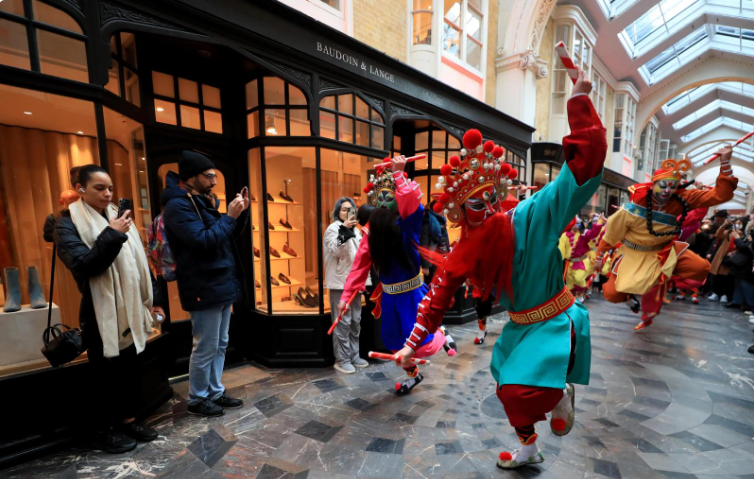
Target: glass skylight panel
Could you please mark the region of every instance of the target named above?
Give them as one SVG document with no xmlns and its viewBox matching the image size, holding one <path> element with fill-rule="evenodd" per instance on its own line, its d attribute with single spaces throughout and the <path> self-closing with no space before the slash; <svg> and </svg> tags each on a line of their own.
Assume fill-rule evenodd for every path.
<svg viewBox="0 0 754 479">
<path fill-rule="evenodd" d="M 648 85 L 651 85 L 664 78 L 702 53 L 707 50 L 709 41 L 706 27 L 703 26 L 685 37 L 669 48 L 650 60 L 639 69 Z"/>
<path fill-rule="evenodd" d="M 732 102 L 718 99 L 716 99 L 697 111 L 687 116 L 672 125 L 675 130 L 680 130 L 698 119 L 717 109 L 730 110 L 728 111 L 737 112 L 754 117 L 754 109 L 749 108 Z"/>
<path fill-rule="evenodd" d="M 723 117 L 719 117 L 711 122 L 693 131 L 688 134 L 681 137 L 681 141 L 684 143 L 687 143 L 692 140 L 697 138 L 702 135 L 711 131 L 723 124 Z"/>
<path fill-rule="evenodd" d="M 637 3 L 640 0 L 597 0 L 599 5 L 605 16 L 608 20 L 612 20 L 624 12 Z"/>
</svg>

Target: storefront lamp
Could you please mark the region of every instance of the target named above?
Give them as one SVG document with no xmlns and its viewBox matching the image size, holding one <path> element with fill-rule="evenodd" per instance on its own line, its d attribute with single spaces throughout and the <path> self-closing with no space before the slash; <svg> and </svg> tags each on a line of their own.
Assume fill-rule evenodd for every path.
<svg viewBox="0 0 754 479">
<path fill-rule="evenodd" d="M 275 124 L 274 117 L 267 115 L 265 115 L 265 128 L 267 133 L 273 135 L 278 135 Z"/>
<path fill-rule="evenodd" d="M 23 113 L 26 115 L 31 115 L 34 114 L 30 111 L 24 111 Z M 0 0 L 1 3 L 2 0 Z"/>
</svg>

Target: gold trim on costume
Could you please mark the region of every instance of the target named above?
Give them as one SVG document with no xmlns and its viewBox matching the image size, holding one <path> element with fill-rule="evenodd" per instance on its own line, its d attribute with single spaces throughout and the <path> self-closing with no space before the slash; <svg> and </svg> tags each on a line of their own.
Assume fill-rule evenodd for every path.
<svg viewBox="0 0 754 479">
<path fill-rule="evenodd" d="M 575 299 L 566 286 L 558 294 L 546 302 L 534 308 L 520 312 L 513 312 L 509 311 L 508 314 L 512 322 L 521 325 L 526 325 L 545 321 L 555 317 L 567 310 L 570 306 L 574 304 Z"/>
<path fill-rule="evenodd" d="M 414 278 L 400 283 L 390 284 L 382 284 L 383 292 L 387 294 L 399 294 L 407 292 L 413 290 L 418 289 L 423 283 L 423 277 L 421 273 Z"/>
</svg>

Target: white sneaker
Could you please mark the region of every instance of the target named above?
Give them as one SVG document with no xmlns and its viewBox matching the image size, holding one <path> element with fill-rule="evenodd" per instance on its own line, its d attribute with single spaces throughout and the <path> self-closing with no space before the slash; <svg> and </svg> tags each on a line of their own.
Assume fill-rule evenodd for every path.
<svg viewBox="0 0 754 479">
<path fill-rule="evenodd" d="M 357 359 L 352 360 L 351 364 L 357 368 L 363 369 L 369 367 L 369 362 L 364 359 L 360 357 L 355 358 Z"/>
<path fill-rule="evenodd" d="M 753 315 L 749 317 L 749 322 L 753 324 L 754 324 L 754 315 Z"/>
<path fill-rule="evenodd" d="M 723 303 L 727 303 L 728 301 L 728 299 L 726 295 L 724 295 L 720 298 L 720 302 Z"/>
<path fill-rule="evenodd" d="M 341 364 L 337 363 L 333 366 L 335 370 L 344 374 L 354 374 L 356 371 L 355 367 L 350 363 L 343 363 Z"/>
<path fill-rule="evenodd" d="M 714 293 L 708 297 L 708 300 L 711 301 L 718 301 L 720 298 Z"/>
</svg>

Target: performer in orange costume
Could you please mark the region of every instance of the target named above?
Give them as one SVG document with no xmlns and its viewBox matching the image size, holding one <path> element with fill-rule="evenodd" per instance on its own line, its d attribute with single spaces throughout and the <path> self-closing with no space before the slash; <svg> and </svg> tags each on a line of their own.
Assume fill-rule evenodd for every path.
<svg viewBox="0 0 754 479">
<path fill-rule="evenodd" d="M 668 280 L 674 278 L 703 282 L 710 268 L 709 262 L 688 250 L 688 244 L 677 240 L 689 211 L 699 208 L 715 206 L 730 200 L 739 180 L 732 175 L 731 161 L 732 147 L 728 146 L 719 149 L 721 166 L 715 187 L 705 191 L 678 188 L 684 174 L 691 166 L 687 160 L 666 160 L 654 174 L 651 183 L 638 184 L 630 188 L 631 201 L 610 217 L 606 232 L 598 248 L 597 269 L 601 268 L 605 253 L 622 241 L 622 246 L 615 252 L 615 260 L 608 281 L 603 288 L 604 297 L 610 302 L 619 303 L 627 301 L 632 293 L 642 295 L 642 321 L 635 327 L 637 331 L 649 326 L 662 307 Z"/>
</svg>

